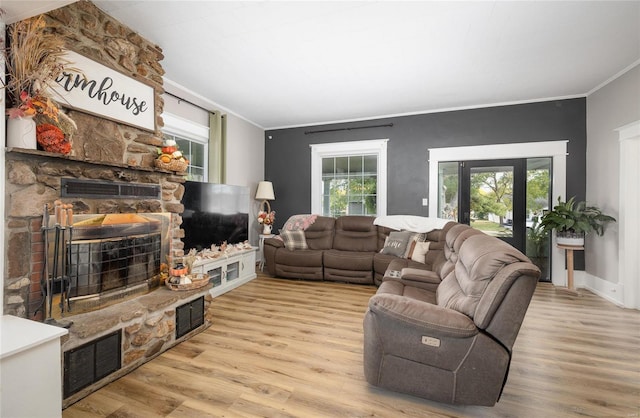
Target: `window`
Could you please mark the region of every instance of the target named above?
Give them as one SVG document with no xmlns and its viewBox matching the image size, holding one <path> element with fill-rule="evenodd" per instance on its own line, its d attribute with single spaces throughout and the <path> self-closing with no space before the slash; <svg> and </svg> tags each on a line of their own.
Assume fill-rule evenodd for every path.
<svg viewBox="0 0 640 418">
<path fill-rule="evenodd" d="M 163 135 L 164 139 L 173 139 L 176 141 L 178 148 L 189 162 L 187 170 L 187 180 L 204 182 L 208 181 L 208 152 L 209 128 L 170 114 L 164 113 L 163 117 L 165 124 L 163 128 Z"/>
<path fill-rule="evenodd" d="M 165 133 L 163 136 L 164 139 L 173 139 L 176 141 L 178 148 L 189 162 L 187 170 L 187 180 L 203 182 L 207 181 L 206 174 L 206 167 L 207 145 L 193 140 Z"/>
<path fill-rule="evenodd" d="M 458 161 L 452 162 L 439 162 L 438 169 L 438 217 L 455 221 L 458 221 L 458 185 L 459 181 L 458 174 Z"/>
<path fill-rule="evenodd" d="M 359 141 L 311 145 L 312 151 L 312 212 L 326 216 L 336 217 L 344 215 L 357 215 L 380 216 L 386 214 L 386 159 L 387 139 L 381 140 Z"/>
</svg>

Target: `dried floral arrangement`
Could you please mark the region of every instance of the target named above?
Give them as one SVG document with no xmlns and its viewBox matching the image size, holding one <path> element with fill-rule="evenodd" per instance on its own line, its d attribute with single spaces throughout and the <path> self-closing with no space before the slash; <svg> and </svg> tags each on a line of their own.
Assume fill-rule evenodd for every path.
<svg viewBox="0 0 640 418">
<path fill-rule="evenodd" d="M 273 225 L 275 221 L 275 211 L 267 212 L 262 210 L 258 212 L 258 216 L 257 220 L 259 224 L 269 225 Z"/>
<path fill-rule="evenodd" d="M 38 143 L 47 151 L 68 154 L 71 149 L 71 138 L 77 129 L 73 120 L 60 110 L 60 106 L 51 97 L 52 88 L 56 83 L 55 79 L 65 71 L 79 71 L 71 67 L 72 63 L 65 59 L 66 49 L 62 38 L 46 28 L 45 18 L 41 15 L 36 17 L 17 22 L 10 26 L 8 32 L 8 48 L 5 52 L 6 58 L 6 68 L 8 76 L 5 86 L 12 106 L 7 111 L 8 118 L 33 117 L 38 127 Z M 45 130 L 41 125 L 47 125 Z"/>
</svg>

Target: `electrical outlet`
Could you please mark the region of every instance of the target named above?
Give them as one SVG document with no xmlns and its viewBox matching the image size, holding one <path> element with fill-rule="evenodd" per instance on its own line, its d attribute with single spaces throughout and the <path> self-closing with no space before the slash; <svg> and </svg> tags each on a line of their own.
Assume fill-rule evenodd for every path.
<svg viewBox="0 0 640 418">
<path fill-rule="evenodd" d="M 422 206 L 428 206 L 428 198 L 423 198 L 422 201 Z"/>
</svg>

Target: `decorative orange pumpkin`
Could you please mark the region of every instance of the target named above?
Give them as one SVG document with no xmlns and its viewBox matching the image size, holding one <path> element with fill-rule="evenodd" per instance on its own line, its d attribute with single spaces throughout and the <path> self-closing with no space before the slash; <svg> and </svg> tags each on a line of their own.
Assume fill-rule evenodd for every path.
<svg viewBox="0 0 640 418">
<path fill-rule="evenodd" d="M 36 127 L 36 138 L 38 143 L 45 151 L 50 152 L 63 154 L 65 155 L 70 153 L 71 149 L 71 144 L 65 137 L 61 129 L 54 125 L 50 124 L 41 124 Z"/>
</svg>

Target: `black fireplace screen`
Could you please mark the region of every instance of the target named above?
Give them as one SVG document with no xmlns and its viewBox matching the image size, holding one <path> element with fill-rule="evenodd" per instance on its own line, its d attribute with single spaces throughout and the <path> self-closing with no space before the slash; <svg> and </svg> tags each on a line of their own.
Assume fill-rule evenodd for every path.
<svg viewBox="0 0 640 418">
<path fill-rule="evenodd" d="M 160 273 L 161 255 L 161 233 L 137 236 L 123 237 L 115 239 L 73 241 L 70 249 L 69 278 L 70 282 L 69 291 L 70 298 L 96 294 L 120 288 L 127 288 L 142 283 L 146 283 L 148 279 L 155 277 Z"/>
<path fill-rule="evenodd" d="M 112 215 L 77 215 L 73 226 L 60 227 L 51 220 L 48 230 L 48 271 L 54 279 L 53 293 L 59 293 L 63 284 L 66 300 L 83 299 L 92 296 L 118 295 L 124 290 L 138 289 L 147 286 L 151 289 L 159 284 L 161 262 L 168 253 L 168 227 L 169 217 L 164 214 L 114 214 Z M 55 243 L 59 236 L 59 244 Z"/>
</svg>

